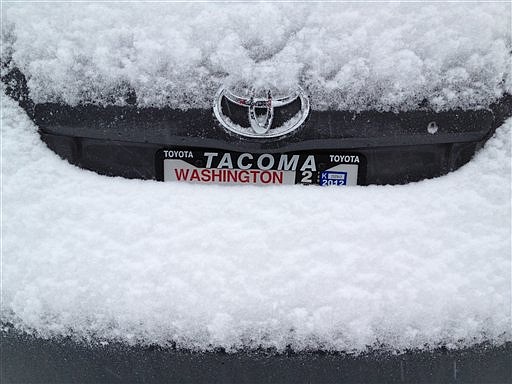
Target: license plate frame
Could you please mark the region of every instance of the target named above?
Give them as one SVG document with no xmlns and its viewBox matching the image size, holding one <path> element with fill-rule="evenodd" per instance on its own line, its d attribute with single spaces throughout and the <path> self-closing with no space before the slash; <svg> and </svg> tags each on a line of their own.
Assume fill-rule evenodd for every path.
<svg viewBox="0 0 512 384">
<path fill-rule="evenodd" d="M 366 157 L 359 152 L 339 150 L 322 150 L 270 152 L 246 152 L 209 148 L 173 146 L 168 146 L 157 151 L 155 155 L 155 167 L 157 180 L 162 181 L 189 182 L 205 184 L 270 185 L 294 185 L 298 184 L 328 186 L 332 185 L 341 186 L 364 185 L 365 181 L 367 165 Z"/>
</svg>

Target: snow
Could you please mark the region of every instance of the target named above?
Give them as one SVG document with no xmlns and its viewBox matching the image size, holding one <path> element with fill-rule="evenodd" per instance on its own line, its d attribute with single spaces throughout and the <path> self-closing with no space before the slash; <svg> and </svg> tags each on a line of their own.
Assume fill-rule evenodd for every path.
<svg viewBox="0 0 512 384">
<path fill-rule="evenodd" d="M 1 320 L 42 337 L 68 336 L 102 342 L 117 340 L 129 343 L 172 345 L 194 349 L 271 347 L 281 351 L 288 345 L 297 350 L 312 349 L 363 351 L 370 345 L 394 349 L 431 347 L 441 344 L 451 347 L 471 345 L 485 340 L 498 344 L 512 340 L 511 319 L 511 119 L 506 122 L 469 164 L 447 176 L 408 185 L 334 188 L 290 186 L 270 187 L 195 185 L 105 177 L 71 166 L 45 147 L 38 137 L 35 126 L 12 100 L 3 97 L 2 124 L 2 257 L 3 279 Z"/>
<path fill-rule="evenodd" d="M 139 106 L 169 106 L 175 108 L 210 107 L 215 93 L 221 84 L 236 90 L 271 88 L 284 95 L 300 85 L 311 95 L 312 109 L 389 110 L 410 110 L 425 105 L 437 110 L 484 107 L 512 89 L 511 62 L 511 2 L 457 3 L 327 3 L 293 4 L 271 3 L 130 3 L 4 3 L 2 40 L 4 45 L 2 60 L 20 68 L 28 76 L 31 95 L 36 102 L 59 101 L 74 105 L 78 103 L 123 104 L 130 90 L 135 90 Z"/>
</svg>

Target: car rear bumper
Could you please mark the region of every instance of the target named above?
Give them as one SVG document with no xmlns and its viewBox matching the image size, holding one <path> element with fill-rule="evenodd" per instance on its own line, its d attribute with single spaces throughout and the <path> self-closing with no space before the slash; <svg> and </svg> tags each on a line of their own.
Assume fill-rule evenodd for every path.
<svg viewBox="0 0 512 384">
<path fill-rule="evenodd" d="M 54 383 L 214 383 L 363 383 L 509 383 L 512 379 L 509 361 L 512 353 L 512 342 L 496 346 L 484 344 L 451 350 L 443 347 L 427 350 L 412 350 L 396 353 L 377 350 L 358 355 L 332 352 L 302 352 L 242 351 L 227 353 L 221 350 L 206 352 L 196 352 L 156 346 L 129 346 L 115 342 L 96 344 L 79 343 L 68 338 L 43 339 L 21 333 L 2 323 L 3 328 L 10 330 L 2 333 L 1 381 L 11 383 L 49 382 Z"/>
</svg>

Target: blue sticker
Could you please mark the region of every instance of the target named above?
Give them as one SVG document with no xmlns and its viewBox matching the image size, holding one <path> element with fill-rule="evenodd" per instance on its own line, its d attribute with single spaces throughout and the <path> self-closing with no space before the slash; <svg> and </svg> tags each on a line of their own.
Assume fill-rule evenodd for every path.
<svg viewBox="0 0 512 384">
<path fill-rule="evenodd" d="M 342 186 L 347 185 L 347 172 L 337 171 L 322 171 L 320 177 L 320 185 L 322 186 L 335 185 Z"/>
</svg>

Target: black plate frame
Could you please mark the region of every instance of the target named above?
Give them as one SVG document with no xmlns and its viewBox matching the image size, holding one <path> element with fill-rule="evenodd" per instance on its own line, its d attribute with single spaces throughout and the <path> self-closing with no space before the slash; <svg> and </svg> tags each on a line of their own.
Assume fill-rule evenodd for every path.
<svg viewBox="0 0 512 384">
<path fill-rule="evenodd" d="M 326 150 L 322 150 L 320 151 L 308 151 L 286 152 L 283 153 L 279 152 L 270 154 L 275 155 L 279 155 L 284 154 L 293 155 L 293 154 L 322 156 L 323 155 L 337 154 L 344 155 L 355 155 L 359 156 L 360 162 L 358 165 L 357 185 L 364 185 L 366 181 L 366 173 L 367 163 L 366 158 L 363 154 L 354 151 Z M 215 148 L 206 148 L 184 147 L 177 146 L 179 147 L 168 147 L 158 150 L 155 154 L 155 172 L 156 180 L 160 181 L 164 181 L 164 150 L 189 151 L 194 151 L 217 152 L 224 153 L 226 152 L 235 153 L 235 151 L 228 151 Z M 318 163 L 318 172 L 319 172 L 325 169 L 325 164 Z M 312 183 L 310 184 L 303 184 L 306 185 L 320 185 L 316 183 Z M 256 156 L 259 154 L 251 153 Z M 242 153 L 241 151 L 236 153 Z M 301 184 L 300 182 L 295 184 Z"/>
</svg>

